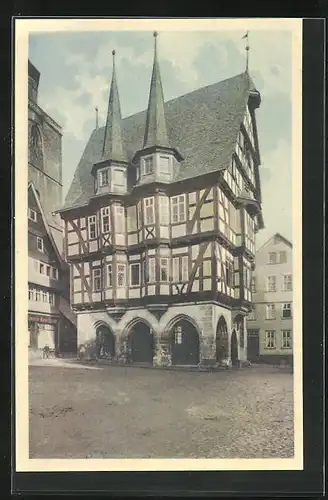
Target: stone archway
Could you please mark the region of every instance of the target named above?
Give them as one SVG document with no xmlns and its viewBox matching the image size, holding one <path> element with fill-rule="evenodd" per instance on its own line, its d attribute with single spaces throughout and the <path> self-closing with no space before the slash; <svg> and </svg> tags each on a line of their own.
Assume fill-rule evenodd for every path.
<svg viewBox="0 0 328 500">
<path fill-rule="evenodd" d="M 171 352 L 172 365 L 197 365 L 200 360 L 200 339 L 198 330 L 191 320 L 184 317 L 174 321 L 169 333 Z"/>
<path fill-rule="evenodd" d="M 238 343 L 236 331 L 234 328 L 231 335 L 231 362 L 233 366 L 237 366 L 238 364 Z"/>
<path fill-rule="evenodd" d="M 216 332 L 216 358 L 217 362 L 221 361 L 228 358 L 229 348 L 228 330 L 227 325 L 225 318 L 222 315 L 219 319 Z"/>
<path fill-rule="evenodd" d="M 111 358 L 115 356 L 115 337 L 111 329 L 106 324 L 102 323 L 96 327 L 96 345 L 97 357 L 102 358 Z"/>
<path fill-rule="evenodd" d="M 127 337 L 129 350 L 129 360 L 135 363 L 146 363 L 153 364 L 154 350 L 155 344 L 153 331 L 149 325 L 145 321 L 141 319 L 137 319 L 129 328 Z"/>
</svg>

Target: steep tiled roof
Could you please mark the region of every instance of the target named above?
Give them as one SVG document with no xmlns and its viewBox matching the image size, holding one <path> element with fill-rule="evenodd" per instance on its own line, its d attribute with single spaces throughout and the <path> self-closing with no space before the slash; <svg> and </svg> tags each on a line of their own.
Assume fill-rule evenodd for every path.
<svg viewBox="0 0 328 500">
<path fill-rule="evenodd" d="M 250 91 L 256 90 L 248 74 L 243 73 L 226 80 L 199 89 L 169 101 L 164 105 L 168 135 L 171 147 L 177 149 L 182 155 L 184 159 L 175 173 L 174 181 L 187 179 L 227 168 L 234 150 L 240 125 L 244 115 Z M 93 130 L 76 170 L 64 204 L 64 209 L 86 204 L 94 193 L 94 184 L 91 170 L 94 163 L 100 160 L 102 149 L 105 127 Z M 122 124 L 125 149 L 129 162 L 137 151 L 142 149 L 143 143 L 146 119 L 146 110 L 125 118 Z"/>
</svg>

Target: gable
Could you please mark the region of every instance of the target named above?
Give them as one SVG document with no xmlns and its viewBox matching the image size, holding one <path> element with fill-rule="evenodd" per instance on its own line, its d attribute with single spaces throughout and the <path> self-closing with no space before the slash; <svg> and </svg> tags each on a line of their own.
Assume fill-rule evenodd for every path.
<svg viewBox="0 0 328 500">
<path fill-rule="evenodd" d="M 65 267 L 65 265 L 59 251 L 47 221 L 39 198 L 38 197 L 34 184 L 30 181 L 28 188 L 28 208 L 32 208 L 37 214 L 37 221 L 32 221 L 28 218 L 28 244 L 29 254 L 35 250 L 36 250 L 36 236 L 43 237 L 46 254 L 51 260 L 55 259 L 60 267 Z"/>
</svg>

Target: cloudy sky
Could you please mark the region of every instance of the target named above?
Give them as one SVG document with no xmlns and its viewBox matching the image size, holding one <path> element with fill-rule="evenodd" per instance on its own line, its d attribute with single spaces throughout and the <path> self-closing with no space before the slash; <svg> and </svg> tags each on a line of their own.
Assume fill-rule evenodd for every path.
<svg viewBox="0 0 328 500">
<path fill-rule="evenodd" d="M 39 105 L 63 127 L 63 179 L 65 196 L 86 143 L 95 125 L 95 107 L 99 107 L 99 125 L 104 125 L 111 75 L 112 58 L 111 51 L 116 50 L 117 76 L 123 117 L 145 109 L 147 105 L 153 58 L 153 39 L 151 31 L 106 31 L 102 32 L 67 32 L 29 35 L 29 58 L 41 73 L 39 89 Z M 250 73 L 262 97 L 261 107 L 257 111 L 257 118 L 261 155 L 261 178 L 265 229 L 258 234 L 257 245 L 262 245 L 275 231 L 292 240 L 291 208 L 292 204 L 291 161 L 291 115 L 292 107 L 291 96 L 292 36 L 290 31 L 254 31 L 249 34 L 250 50 Z M 241 39 L 245 32 L 207 31 L 159 32 L 158 47 L 165 101 L 199 88 L 233 76 L 245 70 L 245 40 Z"/>
</svg>

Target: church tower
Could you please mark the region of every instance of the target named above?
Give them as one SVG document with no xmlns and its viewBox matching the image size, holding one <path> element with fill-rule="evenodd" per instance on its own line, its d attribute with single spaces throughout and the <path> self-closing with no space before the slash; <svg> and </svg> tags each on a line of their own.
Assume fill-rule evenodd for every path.
<svg viewBox="0 0 328 500">
<path fill-rule="evenodd" d="M 170 143 L 167 127 L 164 106 L 164 97 L 157 51 L 157 32 L 154 32 L 154 58 L 146 119 L 145 130 L 142 149 L 135 154 L 134 163 L 136 166 L 136 174 L 137 184 L 144 184 L 158 181 L 163 182 L 171 182 L 174 178 L 174 174 L 177 167 L 177 163 L 183 159 L 179 153 Z"/>
<path fill-rule="evenodd" d="M 61 128 L 40 106 L 38 102 L 38 93 L 40 73 L 30 61 L 28 61 L 28 159 L 28 181 L 33 183 L 45 214 L 47 221 L 59 248 L 61 249 L 63 237 L 60 217 L 52 214 L 62 205 L 62 132 Z"/>
<path fill-rule="evenodd" d="M 106 123 L 100 161 L 94 164 L 92 171 L 95 183 L 95 194 L 112 193 L 119 193 L 124 194 L 127 190 L 127 171 L 128 163 L 123 143 L 122 132 L 122 123 L 121 110 L 117 82 L 116 76 L 115 59 L 115 51 L 113 51 L 113 65 L 112 78 L 110 90 Z"/>
</svg>

